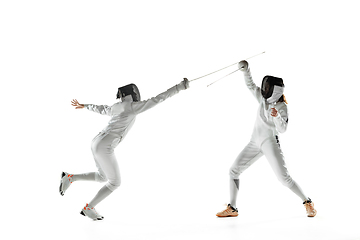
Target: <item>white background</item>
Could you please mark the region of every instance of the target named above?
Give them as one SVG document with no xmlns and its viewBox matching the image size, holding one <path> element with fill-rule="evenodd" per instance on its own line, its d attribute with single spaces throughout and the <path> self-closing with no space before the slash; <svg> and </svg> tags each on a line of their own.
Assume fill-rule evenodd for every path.
<svg viewBox="0 0 360 240">
<path fill-rule="evenodd" d="M 318 239 L 360 239 L 359 226 L 359 157 L 358 153 L 359 119 L 358 97 L 359 87 L 359 42 L 358 25 L 360 20 L 357 1 L 241 1 L 159 1 L 49 1 L 4 1 L 0 3 L 1 156 L 1 234 L 8 239 L 32 238 L 43 239 Z M 134 126 L 126 138 L 116 149 L 122 178 L 122 186 L 96 208 L 106 218 L 101 222 L 94 222 L 79 215 L 80 208 L 94 197 L 103 184 L 92 182 L 75 182 L 62 198 L 58 191 L 61 170 L 78 174 L 96 170 L 90 148 L 91 139 L 105 127 L 109 118 L 84 110 L 76 110 L 69 104 L 74 97 L 81 103 L 113 105 L 118 87 L 131 83 L 138 85 L 144 100 L 157 95 L 181 81 L 183 77 L 193 79 L 259 53 L 267 52 L 249 60 L 254 82 L 259 85 L 263 76 L 268 74 L 284 78 L 290 115 L 288 130 L 280 140 L 291 175 L 314 201 L 319 216 L 309 220 L 298 197 L 279 183 L 266 160 L 262 158 L 242 175 L 238 204 L 240 217 L 220 220 L 214 216 L 229 201 L 228 170 L 236 157 L 250 139 L 258 104 L 246 87 L 241 73 L 237 72 L 207 88 L 208 84 L 236 69 L 232 67 L 210 77 L 191 82 L 191 87 L 138 117 Z"/>
</svg>

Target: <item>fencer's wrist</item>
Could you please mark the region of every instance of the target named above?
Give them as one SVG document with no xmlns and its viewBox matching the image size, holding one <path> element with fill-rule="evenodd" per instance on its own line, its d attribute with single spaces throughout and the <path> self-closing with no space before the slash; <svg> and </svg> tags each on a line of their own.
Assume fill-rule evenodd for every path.
<svg viewBox="0 0 360 240">
<path fill-rule="evenodd" d="M 246 70 L 242 71 L 240 70 L 244 75 L 245 76 L 249 76 L 250 74 L 250 70 L 248 67 Z"/>
<path fill-rule="evenodd" d="M 177 91 L 180 92 L 182 90 L 183 90 L 181 86 L 181 84 L 176 84 L 178 85 L 175 85 Z"/>
<path fill-rule="evenodd" d="M 185 82 L 184 81 L 180 82 L 180 83 L 176 85 L 176 87 L 178 91 L 185 90 L 186 89 Z"/>
</svg>

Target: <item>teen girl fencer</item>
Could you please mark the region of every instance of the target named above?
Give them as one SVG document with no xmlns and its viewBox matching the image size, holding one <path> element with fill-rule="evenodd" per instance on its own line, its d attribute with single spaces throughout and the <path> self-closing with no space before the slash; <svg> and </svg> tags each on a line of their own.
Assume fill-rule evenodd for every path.
<svg viewBox="0 0 360 240">
<path fill-rule="evenodd" d="M 83 207 L 80 213 L 94 220 L 101 220 L 104 218 L 95 210 L 95 206 L 107 197 L 120 186 L 120 174 L 118 164 L 114 152 L 114 150 L 117 146 L 125 137 L 133 125 L 137 115 L 153 107 L 183 90 L 189 88 L 189 82 L 185 77 L 184 80 L 166 91 L 152 98 L 145 101 L 141 101 L 140 92 L 135 84 L 131 84 L 118 88 L 117 97 L 120 101 L 111 106 L 87 104 L 80 104 L 76 99 L 72 101 L 72 105 L 79 109 L 85 108 L 91 111 L 105 115 L 109 115 L 111 118 L 106 128 L 104 129 L 93 139 L 91 148 L 98 172 L 79 174 L 71 174 L 66 172 L 62 172 L 59 192 L 63 196 L 72 183 L 76 181 L 89 181 L 106 182 L 93 199 Z"/>
<path fill-rule="evenodd" d="M 286 131 L 288 123 L 287 103 L 283 94 L 284 90 L 284 84 L 281 78 L 266 75 L 263 79 L 261 88 L 257 87 L 253 81 L 247 61 L 242 61 L 238 63 L 239 70 L 243 71 L 246 85 L 260 104 L 258 109 L 257 116 L 251 139 L 249 143 L 238 156 L 230 169 L 230 202 L 225 210 L 216 214 L 219 217 L 234 217 L 238 216 L 238 211 L 236 207 L 236 202 L 239 189 L 239 176 L 249 167 L 262 156 L 266 157 L 280 182 L 294 192 L 302 201 L 306 209 L 307 217 L 313 217 L 318 213 L 314 208 L 314 203 L 304 193 L 300 187 L 291 177 L 286 166 L 283 154 L 279 143 L 278 134 Z"/>
</svg>

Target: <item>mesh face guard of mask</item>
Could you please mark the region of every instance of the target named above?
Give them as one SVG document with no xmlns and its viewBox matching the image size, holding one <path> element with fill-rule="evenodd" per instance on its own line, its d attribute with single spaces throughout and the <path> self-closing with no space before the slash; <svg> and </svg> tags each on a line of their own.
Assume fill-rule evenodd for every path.
<svg viewBox="0 0 360 240">
<path fill-rule="evenodd" d="M 280 78 L 275 77 L 271 76 L 265 76 L 263 79 L 261 88 L 261 92 L 262 96 L 266 99 L 270 98 L 273 94 L 274 90 L 274 86 L 278 86 L 279 87 L 284 88 L 285 86 L 282 79 Z"/>
<path fill-rule="evenodd" d="M 141 100 L 141 98 L 139 90 L 135 84 L 131 84 L 118 88 L 117 97 L 117 99 L 130 95 L 131 95 L 134 102 L 137 102 Z"/>
</svg>

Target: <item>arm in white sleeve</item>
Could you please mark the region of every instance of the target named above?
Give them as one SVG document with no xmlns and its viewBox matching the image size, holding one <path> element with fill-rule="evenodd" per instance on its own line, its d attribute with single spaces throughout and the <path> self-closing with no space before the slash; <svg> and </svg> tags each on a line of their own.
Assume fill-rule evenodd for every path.
<svg viewBox="0 0 360 240">
<path fill-rule="evenodd" d="M 153 107 L 167 99 L 178 93 L 179 93 L 180 89 L 178 86 L 179 85 L 176 85 L 166 91 L 152 98 L 145 101 L 136 102 L 132 102 L 132 107 L 135 114 L 138 114 L 147 110 Z"/>
<path fill-rule="evenodd" d="M 286 131 L 288 123 L 288 119 L 287 108 L 285 104 L 285 107 L 280 108 L 276 117 L 274 117 L 273 121 L 278 132 L 283 133 Z"/>
<path fill-rule="evenodd" d="M 85 108 L 91 111 L 104 115 L 111 115 L 111 107 L 110 107 L 106 105 L 98 105 L 88 104 L 84 104 L 84 108 Z"/>
<path fill-rule="evenodd" d="M 250 71 L 250 69 L 248 69 L 243 72 L 244 74 L 245 83 L 248 88 L 252 93 L 259 103 L 261 99 L 261 91 L 259 87 L 258 88 L 254 82 L 253 83 L 252 77 Z"/>
</svg>

